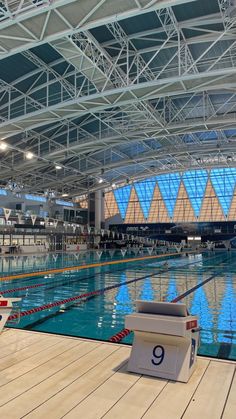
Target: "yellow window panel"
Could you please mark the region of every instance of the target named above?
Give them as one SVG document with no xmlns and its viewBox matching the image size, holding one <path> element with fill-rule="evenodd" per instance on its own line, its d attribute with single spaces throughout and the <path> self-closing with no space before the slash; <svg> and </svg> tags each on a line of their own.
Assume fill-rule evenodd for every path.
<svg viewBox="0 0 236 419">
<path fill-rule="evenodd" d="M 224 221 L 225 219 L 221 206 L 215 192 L 211 182 L 212 181 L 208 180 L 204 198 L 202 204 L 199 220 L 200 221 Z"/>
<path fill-rule="evenodd" d="M 191 204 L 189 199 L 185 188 L 183 183 L 181 182 L 176 202 L 174 213 L 173 221 L 178 222 L 185 221 L 192 222 L 196 221 L 194 211 Z"/>
<path fill-rule="evenodd" d="M 146 221 L 143 214 L 137 195 L 135 189 L 133 188 L 131 192 L 130 198 L 127 209 L 124 223 L 128 224 L 129 223 L 145 223 Z"/>
<path fill-rule="evenodd" d="M 149 213 L 148 221 L 149 223 L 166 222 L 170 222 L 170 219 L 166 207 L 159 189 L 158 185 L 156 185 L 154 192 L 152 201 Z"/>
<path fill-rule="evenodd" d="M 117 214 L 119 214 L 119 211 L 117 203 L 114 196 L 113 191 L 112 191 L 105 194 L 105 203 L 104 207 L 105 211 L 105 218 L 106 220 L 116 215 Z"/>
<path fill-rule="evenodd" d="M 236 189 L 235 187 L 234 194 L 232 200 L 230 209 L 228 217 L 229 222 L 230 221 L 235 221 L 236 219 Z"/>
</svg>

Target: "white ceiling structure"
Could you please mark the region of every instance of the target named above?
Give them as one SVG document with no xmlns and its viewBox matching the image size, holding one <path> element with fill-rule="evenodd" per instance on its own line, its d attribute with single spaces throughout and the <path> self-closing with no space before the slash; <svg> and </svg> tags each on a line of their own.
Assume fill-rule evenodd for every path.
<svg viewBox="0 0 236 419">
<path fill-rule="evenodd" d="M 51 189 L 60 194 L 67 193 L 72 197 L 90 191 L 171 171 L 183 171 L 191 168 L 236 167 L 236 4 L 233 0 L 6 0 L 0 2 L 0 150 L 1 185 L 6 185 L 10 179 L 21 184 L 28 191 L 42 193 Z"/>
</svg>

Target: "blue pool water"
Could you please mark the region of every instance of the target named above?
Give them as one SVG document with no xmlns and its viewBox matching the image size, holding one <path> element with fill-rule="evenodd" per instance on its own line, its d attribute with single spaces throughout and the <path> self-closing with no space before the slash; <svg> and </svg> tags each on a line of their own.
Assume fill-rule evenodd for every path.
<svg viewBox="0 0 236 419">
<path fill-rule="evenodd" d="M 10 297 L 15 296 L 22 298 L 21 311 L 26 310 L 110 286 L 117 286 L 106 292 L 89 298 L 85 300 L 78 300 L 29 315 L 21 318 L 20 323 L 14 327 L 46 332 L 106 340 L 124 328 L 124 320 L 126 315 L 135 311 L 135 299 L 169 301 L 200 283 L 206 279 L 214 276 L 209 282 L 184 298 L 182 302 L 186 303 L 190 313 L 198 315 L 201 328 L 201 343 L 198 353 L 202 355 L 207 355 L 236 360 L 236 252 L 221 252 L 206 252 L 195 256 L 191 255 L 168 258 L 169 270 L 160 272 L 164 259 L 154 259 L 87 269 L 81 271 L 77 270 L 31 278 L 30 277 L 12 281 L 2 281 L 0 285 L 0 292 L 8 289 L 40 284 L 40 287 L 17 291 L 6 295 Z M 57 261 L 48 260 L 48 264 L 43 260 L 35 258 L 34 263 L 38 270 L 46 267 L 55 268 L 55 263 L 62 264 L 66 260 L 68 264 L 77 265 L 98 261 L 98 257 L 94 252 L 93 257 L 90 253 L 81 260 L 72 255 L 58 255 Z M 122 343 L 131 343 L 133 338 L 132 334 L 123 339 Z M 102 256 L 101 260 L 112 260 L 108 252 Z M 112 258 L 121 258 L 119 251 Z M 139 278 L 143 279 L 130 283 L 125 282 Z M 9 272 L 16 272 L 12 265 Z M 18 272 L 26 270 L 22 265 Z M 31 261 L 31 267 L 28 271 L 35 269 Z M 131 253 L 126 257 L 133 257 Z M 7 269 L 3 272 L 8 273 Z"/>
<path fill-rule="evenodd" d="M 76 253 L 59 253 L 51 254 L 53 253 L 34 255 L 24 255 L 5 256 L 0 257 L 0 276 L 18 274 L 27 272 L 28 273 L 38 271 L 42 271 L 48 269 L 55 269 L 67 267 L 76 266 L 83 264 L 95 263 L 101 261 L 107 261 L 111 260 L 111 254 L 113 260 L 118 260 L 123 258 L 123 257 L 120 251 L 103 251 L 100 257 L 101 252 L 91 251 L 86 252 Z M 134 253 L 131 254 L 134 256 Z"/>
</svg>

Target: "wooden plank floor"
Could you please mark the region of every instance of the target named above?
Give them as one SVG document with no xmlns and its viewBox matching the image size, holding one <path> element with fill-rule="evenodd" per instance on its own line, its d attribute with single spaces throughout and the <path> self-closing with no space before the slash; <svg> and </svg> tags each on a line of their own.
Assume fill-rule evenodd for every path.
<svg viewBox="0 0 236 419">
<path fill-rule="evenodd" d="M 75 418 L 96 419 L 100 418 L 111 419 L 119 418 L 130 419 L 142 418 L 147 419 L 200 419 L 236 419 L 236 362 L 220 361 L 199 357 L 197 369 L 187 384 L 175 382 L 127 373 L 126 369 L 130 348 L 125 346 L 20 330 L 6 329 L 0 336 L 0 417 L 4 419 L 37 418 Z"/>
</svg>

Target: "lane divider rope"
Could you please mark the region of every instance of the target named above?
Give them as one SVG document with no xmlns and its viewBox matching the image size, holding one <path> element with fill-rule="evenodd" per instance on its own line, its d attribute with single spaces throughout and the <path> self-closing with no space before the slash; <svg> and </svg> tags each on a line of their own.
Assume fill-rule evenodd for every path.
<svg viewBox="0 0 236 419">
<path fill-rule="evenodd" d="M 208 278 L 190 289 L 185 292 L 172 300 L 171 301 L 172 303 L 176 303 L 181 300 L 187 296 L 191 293 L 195 291 L 199 288 L 203 286 L 210 281 L 219 275 L 219 272 L 216 272 L 218 273 L 212 275 Z M 123 329 L 111 337 L 110 336 L 109 341 L 114 343 L 118 343 L 131 333 L 132 331 L 128 329 L 125 328 Z M 222 262 L 224 262 L 228 259 L 226 259 Z"/>
<path fill-rule="evenodd" d="M 61 281 L 57 281 L 53 287 L 51 285 L 49 288 L 45 288 L 48 289 L 55 288 L 59 286 L 68 285 L 68 281 L 70 284 L 94 278 L 97 276 L 110 273 L 114 273 L 115 272 L 111 270 L 105 271 L 107 270 L 104 271 L 95 273 L 91 275 L 87 275 L 83 277 L 79 277 L 75 279 L 71 280 Z M 14 292 L 27 290 L 33 288 L 50 285 L 51 284 L 44 283 L 40 284 L 28 285 L 22 287 L 4 290 L 0 291 L 0 295 L 3 294 L 13 293 Z M 126 270 L 128 268 L 126 267 L 124 268 L 116 269 L 115 273 Z M 162 267 L 160 266 L 157 268 L 159 269 Z M 156 272 L 159 273 L 159 271 Z M 49 278 L 44 278 L 47 279 Z"/>
<path fill-rule="evenodd" d="M 61 273 L 66 271 L 75 270 L 80 270 L 105 266 L 116 265 L 116 264 L 127 263 L 135 262 L 144 260 L 157 259 L 176 256 L 181 256 L 181 254 L 185 254 L 186 252 L 182 252 L 184 253 L 172 253 L 157 255 L 140 257 L 136 258 L 121 259 L 113 261 L 109 261 L 105 262 L 95 263 L 84 265 L 73 266 L 61 268 L 52 269 L 48 270 L 33 272 L 7 276 L 3 277 L 0 277 L 0 281 L 6 281 L 15 279 L 19 279 L 27 277 L 33 277 L 37 276 L 46 275 L 50 273 Z M 195 253 L 199 253 L 196 251 L 188 251 L 187 253 L 190 254 Z"/>
<path fill-rule="evenodd" d="M 122 286 L 129 284 L 155 276 L 165 272 L 170 269 L 166 268 L 152 274 L 146 275 L 142 277 L 126 281 L 97 290 L 89 292 L 72 297 L 62 300 L 47 304 L 37 307 L 18 313 L 9 316 L 7 321 L 14 320 L 20 317 L 23 317 L 52 308 L 60 306 L 80 299 L 87 299 L 92 296 L 99 295 Z M 180 266 L 182 267 L 191 265 L 202 262 L 200 261 L 196 261 Z M 170 270 L 175 270 L 180 267 L 175 267 Z"/>
<path fill-rule="evenodd" d="M 22 287 L 9 289 L 0 291 L 0 295 L 9 294 L 14 292 L 37 288 L 43 286 L 47 286 L 47 283 L 39 283 L 41 284 L 27 285 Z M 114 272 L 109 270 L 107 271 L 95 273 L 92 275 L 88 275 L 83 277 L 79 277 L 75 279 L 71 280 L 69 280 L 69 284 L 86 280 L 93 278 L 97 276 L 109 273 L 113 273 Z M 68 285 L 68 280 L 66 281 L 57 281 L 53 287 L 52 286 L 48 289 L 59 287 L 58 286 Z M 118 272 L 126 270 L 128 268 L 121 268 L 116 270 L 116 272 Z M 155 272 L 158 274 L 160 271 Z M 161 267 L 162 266 L 157 267 L 160 269 Z M 210 268 L 209 266 L 206 268 Z M 218 257 L 213 258 L 214 259 Z M 212 268 L 214 267 L 213 265 Z"/>
<path fill-rule="evenodd" d="M 30 285 L 22 287 L 16 288 L 5 290 L 0 290 L 0 295 L 2 295 L 15 292 L 18 291 L 22 291 L 34 288 L 40 287 L 46 285 L 44 284 L 36 284 L 34 285 Z"/>
</svg>

